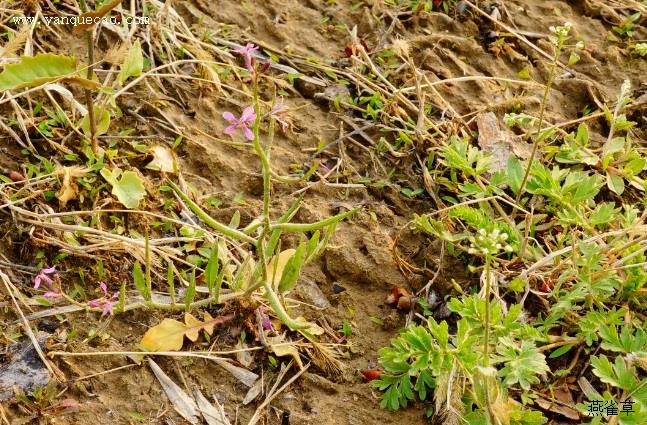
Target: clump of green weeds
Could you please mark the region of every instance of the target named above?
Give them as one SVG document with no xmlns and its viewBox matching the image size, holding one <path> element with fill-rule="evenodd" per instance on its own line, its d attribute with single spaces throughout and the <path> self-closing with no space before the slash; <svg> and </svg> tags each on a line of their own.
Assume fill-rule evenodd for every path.
<svg viewBox="0 0 647 425">
<path fill-rule="evenodd" d="M 433 392 L 433 413 L 445 423 L 496 424 L 546 424 L 545 407 L 553 399 L 552 390 L 564 380 L 579 374 L 577 383 L 586 399 L 569 407 L 583 418 L 590 417 L 592 402 L 625 406 L 625 415 L 602 414 L 590 423 L 616 420 L 621 425 L 647 422 L 647 328 L 644 321 L 647 250 L 645 200 L 647 162 L 644 151 L 635 141 L 631 129 L 637 124 L 629 119 L 625 110 L 632 103 L 630 83 L 624 82 L 614 106 L 603 111 L 610 128 L 606 142 L 599 149 L 590 145 L 588 126 L 583 123 L 571 134 L 542 125 L 547 92 L 539 119 L 523 114 L 507 115 L 508 123 L 532 129 L 533 154 L 525 162 L 510 154 L 506 169 L 491 173 L 492 158 L 464 138 L 453 137 L 437 153 L 431 152 L 426 166 L 438 188 L 438 198 L 445 204 L 436 212 L 414 216 L 411 229 L 444 241 L 448 253 L 466 261 L 468 272 L 480 274 L 480 287 L 466 290 L 446 302 L 453 318 L 438 322 L 428 308 L 421 323 L 411 325 L 378 354 L 385 373 L 373 384 L 384 392 L 381 405 L 394 411 L 417 399 L 428 400 Z M 554 30 L 557 51 L 564 45 L 569 27 Z"/>
</svg>

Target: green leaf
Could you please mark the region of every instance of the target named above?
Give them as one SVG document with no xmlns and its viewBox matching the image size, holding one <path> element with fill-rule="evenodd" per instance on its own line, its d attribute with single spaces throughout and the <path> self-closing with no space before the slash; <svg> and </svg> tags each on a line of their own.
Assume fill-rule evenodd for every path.
<svg viewBox="0 0 647 425">
<path fill-rule="evenodd" d="M 122 84 L 130 77 L 135 77 L 140 75 L 143 69 L 144 64 L 142 50 L 139 40 L 136 40 L 129 50 L 123 62 L 120 66 L 120 71 L 117 77 L 117 81 Z"/>
<path fill-rule="evenodd" d="M 525 80 L 530 79 L 530 72 L 528 67 L 524 67 L 524 68 L 520 70 L 517 74 L 518 77 Z"/>
<path fill-rule="evenodd" d="M 625 145 L 625 137 L 615 137 L 605 144 L 602 151 L 603 157 L 605 157 L 610 154 L 613 154 L 619 152 L 624 149 Z"/>
<path fill-rule="evenodd" d="M 150 293 L 148 292 L 148 288 L 146 284 L 144 275 L 142 271 L 140 263 L 136 261 L 133 268 L 133 276 L 134 284 L 136 288 L 141 295 L 145 300 L 150 300 Z"/>
<path fill-rule="evenodd" d="M 112 193 L 126 208 L 131 209 L 137 208 L 139 206 L 139 202 L 144 198 L 146 191 L 142 181 L 138 174 L 132 171 L 124 171 L 119 180 L 117 180 L 122 171 L 116 167 L 111 173 L 108 169 L 104 168 L 99 173 L 113 186 Z"/>
<path fill-rule="evenodd" d="M 111 116 L 109 111 L 105 108 L 95 105 L 93 107 L 94 114 L 95 130 L 95 137 L 106 133 L 109 128 L 111 120 Z M 91 135 L 90 123 L 89 114 L 87 114 L 80 120 L 80 126 L 82 130 L 86 136 L 90 137 Z"/>
<path fill-rule="evenodd" d="M 507 173 L 508 180 L 508 184 L 511 190 L 516 194 L 519 192 L 524 173 L 524 170 L 520 160 L 513 155 L 508 158 L 508 175 Z"/>
<path fill-rule="evenodd" d="M 624 191 L 625 187 L 624 181 L 621 177 L 607 173 L 607 185 L 609 189 L 618 195 L 622 195 Z"/>
<path fill-rule="evenodd" d="M 304 242 L 298 246 L 294 255 L 290 257 L 283 271 L 278 287 L 279 293 L 283 294 L 289 292 L 296 284 L 300 275 L 301 270 L 306 258 L 306 243 Z"/>
<path fill-rule="evenodd" d="M 48 53 L 32 56 L 22 56 L 19 62 L 6 65 L 2 73 L 0 73 L 0 91 L 39 86 L 49 83 L 56 80 L 63 79 L 77 83 L 87 88 L 96 88 L 98 84 L 79 76 L 77 71 L 75 58 L 64 55 L 57 55 Z"/>
<path fill-rule="evenodd" d="M 566 353 L 572 349 L 574 345 L 573 344 L 569 344 L 561 347 L 560 347 L 552 352 L 549 356 L 549 358 L 556 358 L 561 356 Z"/>
<path fill-rule="evenodd" d="M 499 376 L 503 376 L 505 385 L 513 385 L 518 382 L 522 389 L 529 390 L 531 385 L 539 383 L 538 374 L 544 374 L 550 370 L 546 363 L 545 357 L 535 346 L 534 342 L 526 340 L 522 341 L 520 346 L 509 337 L 502 337 L 498 340 L 496 363 L 504 363 L 504 367 L 498 372 Z"/>
<path fill-rule="evenodd" d="M 215 290 L 216 280 L 219 274 L 219 260 L 218 249 L 219 247 L 217 239 L 213 245 L 211 249 L 211 254 L 205 269 L 205 277 L 208 288 L 211 296 L 214 296 Z"/>
</svg>

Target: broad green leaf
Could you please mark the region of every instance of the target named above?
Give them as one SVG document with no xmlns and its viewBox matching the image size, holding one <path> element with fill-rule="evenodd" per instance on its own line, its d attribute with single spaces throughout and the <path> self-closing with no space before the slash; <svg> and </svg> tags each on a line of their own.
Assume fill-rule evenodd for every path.
<svg viewBox="0 0 647 425">
<path fill-rule="evenodd" d="M 624 191 L 625 187 L 624 181 L 621 177 L 614 175 L 608 174 L 607 172 L 607 185 L 611 191 L 612 191 L 618 195 L 622 195 Z"/>
<path fill-rule="evenodd" d="M 576 135 L 576 140 L 580 146 L 587 146 L 589 141 L 589 135 L 588 126 L 583 123 L 578 126 L 578 127 Z"/>
<path fill-rule="evenodd" d="M 523 167 L 519 159 L 512 154 L 508 159 L 508 183 L 512 191 L 516 194 L 519 192 L 524 173 Z"/>
<path fill-rule="evenodd" d="M 117 180 L 122 171 L 117 168 L 111 172 L 105 168 L 101 169 L 101 174 L 113 187 L 112 194 L 116 196 L 120 203 L 122 203 L 126 208 L 133 209 L 138 207 L 140 201 L 144 198 L 146 191 L 142 181 L 138 174 L 132 171 L 124 171 L 119 180 Z"/>
<path fill-rule="evenodd" d="M 122 84 L 130 77 L 136 77 L 140 75 L 143 69 L 143 65 L 144 63 L 141 45 L 138 39 L 136 40 L 129 50 L 123 62 L 120 67 L 120 71 L 117 77 L 117 81 Z"/>
<path fill-rule="evenodd" d="M 625 147 L 625 137 L 615 137 L 603 146 L 603 157 L 606 157 L 607 155 L 619 152 Z"/>
<path fill-rule="evenodd" d="M 207 265 L 205 269 L 205 279 L 211 295 L 213 295 L 217 278 L 219 274 L 219 262 L 218 249 L 219 247 L 217 239 L 213 245 L 211 249 L 211 253 Z"/>
<path fill-rule="evenodd" d="M 634 176 L 637 175 L 645 169 L 647 162 L 644 158 L 637 158 L 628 162 L 623 168 L 624 172 L 630 176 Z"/>
<path fill-rule="evenodd" d="M 0 73 L 0 91 L 39 86 L 61 79 L 76 83 L 86 88 L 96 88 L 98 84 L 82 77 L 77 73 L 76 62 L 75 58 L 64 55 L 57 55 L 48 53 L 32 56 L 22 56 L 19 62 L 6 65 L 2 73 Z"/>
<path fill-rule="evenodd" d="M 109 128 L 111 120 L 111 116 L 109 111 L 105 108 L 95 105 L 93 108 L 94 112 L 95 132 L 96 130 L 95 137 L 106 133 Z M 91 136 L 90 123 L 89 114 L 87 114 L 80 120 L 80 126 L 85 135 L 89 137 Z"/>
</svg>

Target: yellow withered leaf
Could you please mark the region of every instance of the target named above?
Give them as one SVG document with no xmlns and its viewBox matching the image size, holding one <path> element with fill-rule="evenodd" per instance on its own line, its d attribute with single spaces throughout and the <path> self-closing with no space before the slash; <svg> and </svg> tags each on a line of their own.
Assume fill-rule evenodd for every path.
<svg viewBox="0 0 647 425">
<path fill-rule="evenodd" d="M 152 351 L 177 351 L 181 349 L 183 345 L 183 341 L 185 336 L 194 343 L 197 340 L 202 329 L 210 335 L 213 333 L 215 326 L 231 320 L 235 317 L 233 314 L 213 318 L 209 313 L 204 312 L 204 322 L 198 319 L 189 313 L 185 314 L 185 324 L 173 319 L 165 319 L 159 324 L 149 329 L 141 340 L 140 345 L 147 350 Z"/>
<path fill-rule="evenodd" d="M 186 329 L 186 325 L 176 320 L 166 318 L 160 324 L 153 327 L 146 332 L 140 343 L 141 346 L 150 351 L 177 351 L 182 348 L 184 336 Z"/>
</svg>

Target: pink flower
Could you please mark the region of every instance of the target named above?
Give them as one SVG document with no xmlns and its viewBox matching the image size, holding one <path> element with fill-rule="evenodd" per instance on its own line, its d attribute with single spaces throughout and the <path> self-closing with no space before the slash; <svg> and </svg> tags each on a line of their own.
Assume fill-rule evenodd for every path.
<svg viewBox="0 0 647 425">
<path fill-rule="evenodd" d="M 284 105 L 284 101 L 283 97 L 278 97 L 268 115 L 269 117 L 274 119 L 281 124 L 282 128 L 284 132 L 288 129 L 289 125 L 285 117 L 286 112 L 287 114 L 287 110 Z"/>
<path fill-rule="evenodd" d="M 254 124 L 256 117 L 253 107 L 249 106 L 250 107 L 245 108 L 240 118 L 236 118 L 231 112 L 223 112 L 223 118 L 227 120 L 230 124 L 225 130 L 225 134 L 231 135 L 236 129 L 241 128 L 243 131 L 245 137 L 249 140 L 254 140 L 254 135 L 252 130 L 249 126 Z"/>
<path fill-rule="evenodd" d="M 34 287 L 35 289 L 39 288 L 39 287 L 42 281 L 43 282 L 50 288 L 53 282 L 49 275 L 52 274 L 56 273 L 55 267 L 53 265 L 53 267 L 41 269 L 39 273 L 36 277 L 34 281 Z"/>
<path fill-rule="evenodd" d="M 63 296 L 58 292 L 54 290 L 51 291 L 48 291 L 43 295 L 45 299 L 52 300 L 57 299 Z"/>
<path fill-rule="evenodd" d="M 254 69 L 252 65 L 253 63 L 253 55 L 259 48 L 252 43 L 247 43 L 246 46 L 240 48 L 234 49 L 232 51 L 241 55 L 244 59 L 246 67 L 248 71 L 253 73 Z"/>
<path fill-rule="evenodd" d="M 103 310 L 102 317 L 109 314 L 113 316 L 113 303 L 119 296 L 118 292 L 115 292 L 109 297 L 107 286 L 104 282 L 100 282 L 99 286 L 105 296 L 92 300 L 88 302 L 88 305 L 93 308 L 100 308 Z"/>
</svg>

